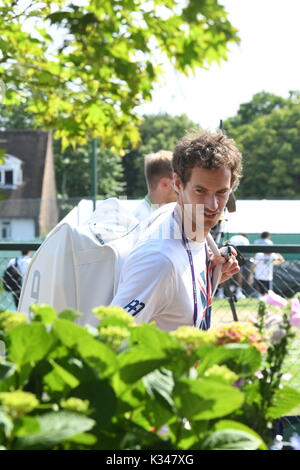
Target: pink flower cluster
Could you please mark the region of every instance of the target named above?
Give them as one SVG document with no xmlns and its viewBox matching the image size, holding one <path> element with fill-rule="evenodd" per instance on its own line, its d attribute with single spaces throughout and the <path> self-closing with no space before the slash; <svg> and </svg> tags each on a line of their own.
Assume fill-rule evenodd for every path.
<svg viewBox="0 0 300 470">
<path fill-rule="evenodd" d="M 298 298 L 295 298 L 291 300 L 291 314 L 290 321 L 291 325 L 292 325 L 296 327 L 300 327 L 300 302 Z"/>
<path fill-rule="evenodd" d="M 235 322 L 227 325 L 222 325 L 214 329 L 214 333 L 215 343 L 219 345 L 231 343 L 247 343 L 252 345 L 257 348 L 261 352 L 267 352 L 267 346 L 257 328 L 249 323 Z"/>
<path fill-rule="evenodd" d="M 298 298 L 294 298 L 292 299 L 291 300 L 291 312 L 290 321 L 291 325 L 296 327 L 300 327 L 300 302 Z M 268 304 L 280 307 L 283 307 L 287 305 L 287 300 L 278 295 L 273 291 L 269 289 L 268 294 L 267 293 L 264 297 L 264 302 L 265 300 Z"/>
</svg>

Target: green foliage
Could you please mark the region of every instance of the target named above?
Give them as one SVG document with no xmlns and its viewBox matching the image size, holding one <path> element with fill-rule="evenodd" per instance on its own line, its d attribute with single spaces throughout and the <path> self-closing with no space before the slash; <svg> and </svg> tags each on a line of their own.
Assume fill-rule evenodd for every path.
<svg viewBox="0 0 300 470">
<path fill-rule="evenodd" d="M 55 167 L 57 187 L 61 198 L 86 197 L 91 195 L 91 154 L 92 150 L 90 144 L 78 147 L 75 149 L 69 146 L 63 152 L 61 148 L 61 141 L 54 143 Z M 97 156 L 97 184 L 98 194 L 105 197 L 112 196 L 117 196 L 124 193 L 124 173 L 122 165 L 122 158 L 109 150 L 98 147 Z"/>
<path fill-rule="evenodd" d="M 76 148 L 69 146 L 63 151 L 61 139 L 57 140 L 57 136 L 54 132 L 54 156 L 56 183 L 59 196 L 61 199 L 78 198 L 86 197 L 91 195 L 91 144 L 87 144 Z M 97 184 L 98 190 L 98 194 L 102 196 L 116 196 L 124 193 L 125 183 L 123 182 L 124 178 L 124 173 L 121 156 L 101 147 L 100 145 L 97 151 L 97 173 L 98 179 Z M 32 112 L 27 111 L 24 104 L 12 106 L 0 105 L 0 126 L 3 130 L 20 129 L 32 129 L 36 128 L 35 118 Z M 67 208 L 69 211 L 73 205 Z"/>
<path fill-rule="evenodd" d="M 225 445 L 231 448 L 227 433 L 215 442 L 214 433 L 219 432 L 214 426 L 222 418 L 239 409 L 244 401 L 243 393 L 231 383 L 240 375 L 234 375 L 226 366 L 211 368 L 211 377 L 195 367 L 195 360 L 202 361 L 205 356 L 197 348 L 193 350 L 186 348 L 171 334 L 161 331 L 151 324 L 136 325 L 132 323 L 132 318 L 119 308 L 98 308 L 94 311 L 100 319 L 98 334 L 90 334 L 88 330 L 73 323 L 77 316 L 69 311 L 58 316 L 52 307 L 35 304 L 32 308 L 34 315 L 32 323 L 18 324 L 7 330 L 3 336 L 6 344 L 7 356 L 1 363 L 0 420 L 0 444 L 9 449 L 82 449 L 89 448 L 100 449 L 115 448 L 117 442 L 120 449 L 166 448 L 172 449 L 199 446 L 210 448 Z M 262 445 L 261 440 L 253 437 L 254 431 L 242 429 L 237 445 L 236 438 L 232 440 L 234 447 L 257 448 Z M 228 352 L 225 358 L 238 363 L 239 351 L 226 345 Z M 211 429 L 202 435 L 199 429 L 210 421 Z M 209 361 L 209 365 L 218 364 L 220 359 L 216 356 Z M 169 430 L 166 436 L 159 430 L 166 424 Z M 185 429 L 185 419 L 190 421 L 191 429 Z M 120 329 L 127 334 L 120 337 Z M 223 354 L 221 363 L 226 362 Z M 211 440 L 204 441 L 211 435 Z"/>
<path fill-rule="evenodd" d="M 161 113 L 152 115 L 145 115 L 139 128 L 141 139 L 140 143 L 137 148 L 133 149 L 125 155 L 123 160 L 127 190 L 126 195 L 133 198 L 142 198 L 147 192 L 147 188 L 144 175 L 144 156 L 150 153 L 156 152 L 160 150 L 173 150 L 178 141 L 184 136 L 187 131 L 198 126 L 185 115 L 172 116 L 166 113 Z"/>
<path fill-rule="evenodd" d="M 32 1 L 29 8 L 24 4 L 16 4 L 11 0 L 4 0 L 0 9 L 1 64 L 0 69 L 6 88 L 6 105 L 26 104 L 26 109 L 34 114 L 36 124 L 44 128 L 56 129 L 58 137 L 62 139 L 63 149 L 69 144 L 82 145 L 98 135 L 112 150 L 126 148 L 129 142 L 138 142 L 137 124 L 138 120 L 134 108 L 145 100 L 151 98 L 151 91 L 161 72 L 157 57 L 166 58 L 178 70 L 186 74 L 198 67 L 206 67 L 215 62 L 226 59 L 229 45 L 238 42 L 237 31 L 231 24 L 223 7 L 218 0 L 189 1 L 183 4 L 178 0 L 170 0 L 162 5 L 161 0 L 154 0 L 150 5 L 143 1 L 91 0 L 79 6 L 65 1 Z"/>
<path fill-rule="evenodd" d="M 285 99 L 269 93 L 262 92 L 255 95 L 249 103 L 242 104 L 236 116 L 226 121 L 224 125 L 227 134 L 234 139 L 243 153 L 244 159 L 244 174 L 237 192 L 237 197 L 244 199 L 300 199 L 300 154 L 299 149 L 300 127 L 300 106 L 299 93 L 291 91 L 289 99 Z"/>
<path fill-rule="evenodd" d="M 90 333 L 88 329 L 74 323 L 78 315 L 70 310 L 59 315 L 49 306 L 33 305 L 33 322 L 14 325 L 3 333 L 7 354 L 0 362 L 0 445 L 8 449 L 117 449 L 206 449 L 267 449 L 261 434 L 267 441 L 270 420 L 287 412 L 300 403 L 300 394 L 287 387 L 278 390 L 269 402 L 264 417 L 264 428 L 253 419 L 262 399 L 255 372 L 261 367 L 261 351 L 250 343 L 259 344 L 259 335 L 253 336 L 253 327 L 237 325 L 236 331 L 244 336 L 231 336 L 236 343 L 218 344 L 228 330 L 233 335 L 234 326 L 227 330 L 215 328 L 195 335 L 195 330 L 186 328 L 170 334 L 157 329 L 154 324 L 136 325 L 128 314 L 118 307 L 98 307 L 94 312 L 100 320 L 99 326 Z"/>
<path fill-rule="evenodd" d="M 266 449 L 265 445 L 254 426 L 247 424 L 247 413 L 250 407 L 252 415 L 260 399 L 259 391 L 254 384 L 241 388 L 231 384 L 244 377 L 247 370 L 249 378 L 260 366 L 261 352 L 249 343 L 216 345 L 216 339 L 220 339 L 219 331 L 201 332 L 200 345 L 193 334 L 189 339 L 187 328 L 178 335 L 161 331 L 151 324 L 134 325 L 131 318 L 122 309 L 100 307 L 94 310 L 100 320 L 98 329 L 91 334 L 88 330 L 73 323 L 77 316 L 70 311 L 58 316 L 52 307 L 34 305 L 34 322 L 14 325 L 3 334 L 8 356 L 2 359 L 0 371 L 0 445 L 10 449 L 115 449 L 117 441 L 119 449 Z M 276 396 L 268 410 L 267 420 L 279 416 L 300 403 L 300 397 L 284 387 Z M 120 337 L 120 328 L 127 333 Z M 205 342 L 202 335 L 208 335 Z"/>
<path fill-rule="evenodd" d="M 14 129 L 26 129 L 31 130 L 38 127 L 37 126 L 34 119 L 34 115 L 26 110 L 26 105 L 24 104 L 17 105 L 7 106 L 0 104 L 0 126 L 1 130 Z"/>
</svg>

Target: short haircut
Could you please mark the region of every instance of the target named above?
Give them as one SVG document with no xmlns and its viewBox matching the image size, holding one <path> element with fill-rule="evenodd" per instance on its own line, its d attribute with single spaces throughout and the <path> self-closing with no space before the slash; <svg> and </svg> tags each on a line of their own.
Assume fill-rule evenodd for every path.
<svg viewBox="0 0 300 470">
<path fill-rule="evenodd" d="M 148 188 L 152 189 L 152 190 L 156 188 L 158 183 L 161 178 L 166 177 L 171 179 L 173 177 L 172 158 L 172 152 L 170 151 L 161 150 L 157 152 L 149 154 L 145 156 L 145 161 L 144 168 L 145 176 Z"/>
<path fill-rule="evenodd" d="M 242 172 L 242 156 L 232 139 L 227 138 L 221 131 L 214 133 L 207 131 L 195 131 L 186 135 L 177 145 L 173 153 L 173 158 L 172 162 L 174 171 L 180 178 L 184 186 L 189 181 L 193 167 L 197 167 L 209 169 L 228 168 L 231 170 L 231 187 L 237 185 Z"/>
<path fill-rule="evenodd" d="M 263 231 L 265 232 L 262 232 L 260 237 L 263 239 L 269 238 L 270 234 L 268 231 Z"/>
</svg>

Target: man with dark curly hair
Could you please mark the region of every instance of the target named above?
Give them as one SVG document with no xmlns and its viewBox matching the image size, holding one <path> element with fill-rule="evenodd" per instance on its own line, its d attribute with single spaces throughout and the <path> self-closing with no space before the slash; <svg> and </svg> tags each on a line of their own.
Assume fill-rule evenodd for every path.
<svg viewBox="0 0 300 470">
<path fill-rule="evenodd" d="M 112 304 L 121 306 L 136 318 L 137 323 L 154 321 L 160 329 L 170 331 L 184 325 L 188 325 L 203 329 L 208 329 L 211 321 L 211 308 L 213 291 L 218 283 L 227 280 L 240 270 L 233 251 L 233 256 L 223 257 L 218 253 L 209 232 L 217 223 L 228 200 L 231 191 L 241 177 L 242 157 L 234 142 L 220 132 L 213 133 L 203 131 L 188 135 L 180 141 L 173 152 L 174 188 L 177 194 L 177 204 L 168 204 L 154 213 L 153 221 L 124 263 L 118 288 Z M 221 275 L 214 276 L 220 270 Z"/>
</svg>

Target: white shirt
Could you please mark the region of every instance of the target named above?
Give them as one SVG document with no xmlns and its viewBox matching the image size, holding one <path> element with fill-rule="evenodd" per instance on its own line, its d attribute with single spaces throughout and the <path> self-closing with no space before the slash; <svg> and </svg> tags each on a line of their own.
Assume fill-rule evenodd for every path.
<svg viewBox="0 0 300 470">
<path fill-rule="evenodd" d="M 145 197 L 141 202 L 136 208 L 133 213 L 134 216 L 140 221 L 144 220 L 150 216 L 154 211 L 156 207 L 149 202 Z"/>
<path fill-rule="evenodd" d="M 258 245 L 273 245 L 273 241 L 268 238 L 262 239 L 263 238 L 258 238 L 260 239 L 255 240 L 253 244 Z"/>
<path fill-rule="evenodd" d="M 278 258 L 277 254 L 275 253 L 265 254 L 267 253 L 257 253 L 254 258 L 254 263 L 256 264 L 255 273 L 255 277 L 257 280 L 270 281 L 273 279 L 273 261 Z"/>
<path fill-rule="evenodd" d="M 27 271 L 29 265 L 31 261 L 31 258 L 27 255 L 25 256 L 17 257 L 17 267 L 19 271 L 22 276 L 23 279 Z M 7 266 L 8 267 L 15 264 L 15 262 L 16 258 L 12 258 L 9 262 Z"/>
<path fill-rule="evenodd" d="M 134 316 L 137 323 L 154 321 L 159 329 L 168 331 L 174 330 L 183 325 L 193 326 L 194 306 L 192 274 L 187 252 L 182 241 L 181 228 L 172 216 L 173 210 L 172 206 L 172 211 L 165 211 L 149 229 L 145 231 L 144 237 L 137 245 L 126 260 L 123 267 L 118 288 L 112 304 L 122 306 L 126 311 Z M 206 292 L 207 272 L 206 266 L 207 258 L 205 242 L 200 243 L 189 240 L 189 244 L 193 259 L 196 282 L 198 313 L 195 327 L 199 327 L 206 310 L 206 296 L 200 291 Z M 207 310 L 208 328 L 209 324 L 211 307 L 209 305 Z"/>
<path fill-rule="evenodd" d="M 245 237 L 242 235 L 235 235 L 230 238 L 230 242 L 234 245 L 247 246 L 249 245 L 249 240 Z"/>
</svg>

